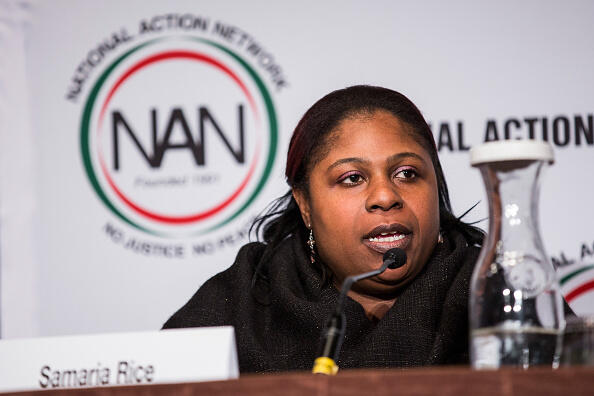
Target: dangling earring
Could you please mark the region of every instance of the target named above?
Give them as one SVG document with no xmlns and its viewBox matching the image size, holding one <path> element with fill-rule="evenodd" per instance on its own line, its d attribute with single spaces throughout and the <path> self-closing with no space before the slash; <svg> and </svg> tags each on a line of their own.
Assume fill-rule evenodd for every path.
<svg viewBox="0 0 594 396">
<path fill-rule="evenodd" d="M 438 239 L 437 243 L 439 244 L 443 243 L 443 237 L 441 231 L 440 231 L 438 235 Z"/>
<path fill-rule="evenodd" d="M 310 231 L 309 236 L 307 243 L 310 249 L 310 259 L 312 264 L 315 263 L 315 250 L 314 248 L 315 244 L 315 240 L 313 234 L 313 229 L 311 228 L 311 224 L 309 224 L 308 227 Z"/>
</svg>

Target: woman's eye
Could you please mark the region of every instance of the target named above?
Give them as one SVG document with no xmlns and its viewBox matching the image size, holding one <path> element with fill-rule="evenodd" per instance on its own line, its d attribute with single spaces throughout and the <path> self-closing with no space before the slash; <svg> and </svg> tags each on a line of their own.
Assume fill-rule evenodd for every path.
<svg viewBox="0 0 594 396">
<path fill-rule="evenodd" d="M 340 183 L 342 184 L 349 185 L 353 185 L 360 184 L 363 180 L 363 176 L 357 173 L 351 173 L 353 174 L 348 174 L 344 176 L 340 179 Z"/>
<path fill-rule="evenodd" d="M 417 172 L 414 169 L 410 168 L 405 168 L 407 169 L 403 169 L 396 172 L 395 177 L 399 179 L 403 179 L 407 180 L 415 178 L 417 176 Z"/>
</svg>

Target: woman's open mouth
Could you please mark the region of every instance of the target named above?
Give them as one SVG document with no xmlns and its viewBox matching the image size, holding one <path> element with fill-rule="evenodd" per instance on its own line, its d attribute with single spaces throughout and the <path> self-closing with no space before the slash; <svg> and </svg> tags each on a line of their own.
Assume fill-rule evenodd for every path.
<svg viewBox="0 0 594 396">
<path fill-rule="evenodd" d="M 365 235 L 363 239 L 364 244 L 371 249 L 381 254 L 393 248 L 397 248 L 406 249 L 412 238 L 412 231 L 405 226 L 397 223 L 387 225 L 381 225 L 375 228 Z"/>
</svg>

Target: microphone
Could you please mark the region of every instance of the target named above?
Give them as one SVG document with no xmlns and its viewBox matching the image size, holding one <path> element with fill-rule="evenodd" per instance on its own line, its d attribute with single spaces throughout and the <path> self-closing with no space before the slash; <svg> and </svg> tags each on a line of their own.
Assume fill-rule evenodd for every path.
<svg viewBox="0 0 594 396">
<path fill-rule="evenodd" d="M 348 292 L 353 284 L 361 280 L 367 279 L 382 273 L 388 268 L 393 269 L 400 268 L 405 264 L 407 259 L 406 254 L 402 249 L 394 248 L 389 250 L 384 254 L 382 266 L 378 269 L 361 274 L 347 277 L 343 283 L 336 308 L 327 323 L 325 331 L 325 341 L 319 357 L 315 359 L 312 373 L 317 374 L 335 375 L 338 371 L 338 366 L 336 365 L 344 337 L 346 326 L 346 319 L 344 313 L 344 304 Z"/>
</svg>

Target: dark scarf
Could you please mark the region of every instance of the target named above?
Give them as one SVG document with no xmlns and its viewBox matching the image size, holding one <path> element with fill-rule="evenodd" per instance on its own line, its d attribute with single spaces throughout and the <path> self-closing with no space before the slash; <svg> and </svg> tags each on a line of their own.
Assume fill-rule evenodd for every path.
<svg viewBox="0 0 594 396">
<path fill-rule="evenodd" d="M 265 263 L 266 277 L 253 284 L 254 271 L 265 249 L 262 243 L 251 243 L 241 249 L 233 266 L 206 282 L 187 304 L 168 320 L 163 328 L 227 325 L 235 326 L 241 372 L 258 372 L 296 370 L 310 370 L 321 343 L 320 337 L 326 321 L 337 302 L 338 292 L 334 286 L 322 283 L 321 275 L 311 265 L 304 242 L 300 237 L 290 237 L 281 244 L 269 262 Z M 468 246 L 460 234 L 452 231 L 435 249 L 429 261 L 419 275 L 399 293 L 393 306 L 380 321 L 369 320 L 360 304 L 349 298 L 344 306 L 347 319 L 346 335 L 338 365 L 342 368 L 375 367 L 410 367 L 431 364 L 468 363 L 468 294 L 470 277 L 479 249 Z"/>
</svg>

